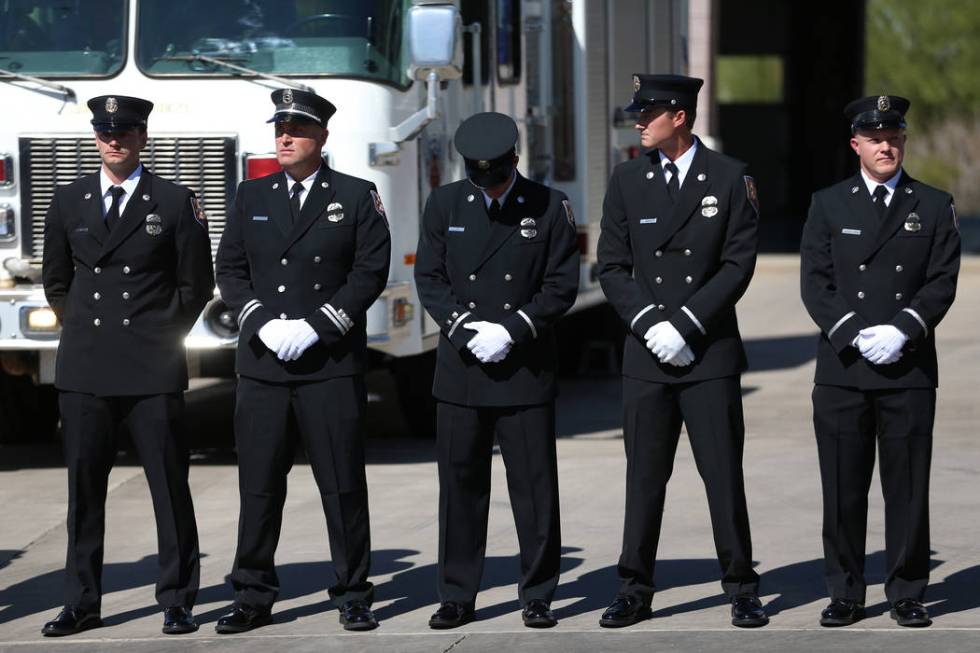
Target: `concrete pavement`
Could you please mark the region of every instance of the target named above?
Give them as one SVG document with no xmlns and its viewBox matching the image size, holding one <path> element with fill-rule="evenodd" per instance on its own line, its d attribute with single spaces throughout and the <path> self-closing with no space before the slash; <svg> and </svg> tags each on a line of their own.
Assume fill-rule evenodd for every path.
<svg viewBox="0 0 980 653">
<path fill-rule="evenodd" d="M 974 335 L 980 318 L 980 260 L 965 259 L 957 303 L 938 330 L 941 372 L 931 490 L 934 567 L 928 599 L 935 626 L 918 632 L 900 629 L 889 619 L 882 589 L 884 526 L 879 485 L 872 486 L 868 534 L 869 618 L 856 627 L 831 631 L 818 628 L 817 617 L 826 600 L 821 574 L 820 491 L 809 404 L 816 330 L 799 302 L 796 257 L 763 257 L 739 314 L 753 369 L 743 377 L 746 420 L 745 475 L 756 558 L 771 624 L 762 630 L 744 631 L 728 626 L 728 607 L 721 595 L 705 497 L 686 438 L 682 438 L 668 495 L 658 567 L 653 619 L 621 632 L 599 629 L 598 616 L 616 592 L 615 566 L 621 537 L 625 471 L 617 378 L 587 377 L 565 380 L 559 407 L 559 454 L 564 554 L 562 580 L 553 606 L 562 622 L 550 632 L 531 632 L 521 626 L 516 595 L 516 540 L 501 461 L 496 459 L 484 582 L 475 623 L 448 633 L 434 633 L 425 624 L 437 601 L 434 591 L 438 490 L 431 442 L 373 436 L 369 458 L 376 611 L 383 624 L 376 632 L 345 635 L 325 595 L 332 575 L 320 501 L 308 466 L 299 463 L 292 471 L 277 562 L 283 589 L 273 625 L 247 635 L 217 637 L 212 626 L 232 598 L 224 577 L 232 565 L 238 516 L 237 471 L 226 451 L 199 455 L 190 475 L 204 556 L 197 614 L 203 628 L 193 636 L 167 637 L 160 634 L 160 614 L 153 600 L 156 537 L 145 480 L 139 467 L 123 463 L 113 471 L 108 506 L 103 614 L 109 627 L 58 641 L 39 637 L 40 625 L 58 612 L 64 551 L 65 473 L 50 450 L 0 448 L 0 650 L 129 650 L 454 651 L 516 650 L 527 651 L 753 650 L 766 651 L 971 651 L 980 650 L 980 559 L 977 487 L 980 447 L 976 434 L 980 411 L 975 380 L 980 369 L 980 340 Z"/>
</svg>

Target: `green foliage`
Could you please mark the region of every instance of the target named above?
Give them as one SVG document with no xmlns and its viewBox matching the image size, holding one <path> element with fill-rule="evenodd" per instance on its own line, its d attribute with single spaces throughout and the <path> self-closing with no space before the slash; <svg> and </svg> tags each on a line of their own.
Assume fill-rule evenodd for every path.
<svg viewBox="0 0 980 653">
<path fill-rule="evenodd" d="M 909 114 L 910 124 L 925 125 L 948 118 L 974 116 L 980 112 L 980 0 L 867 0 L 866 60 L 865 90 L 869 94 L 895 94 L 907 97 L 913 102 Z"/>
</svg>

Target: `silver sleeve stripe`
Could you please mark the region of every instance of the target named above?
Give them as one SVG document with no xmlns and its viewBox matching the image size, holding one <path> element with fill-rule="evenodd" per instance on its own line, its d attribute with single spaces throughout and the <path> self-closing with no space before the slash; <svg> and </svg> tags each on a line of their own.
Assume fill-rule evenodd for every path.
<svg viewBox="0 0 980 653">
<path fill-rule="evenodd" d="M 701 323 L 695 316 L 692 311 L 685 306 L 682 306 L 681 309 L 691 320 L 695 325 L 701 333 L 702 335 L 706 335 L 706 331 Z"/>
<path fill-rule="evenodd" d="M 237 322 L 240 330 L 242 325 L 250 314 L 263 305 L 256 298 L 246 303 L 239 315 Z"/>
<path fill-rule="evenodd" d="M 448 337 L 451 338 L 459 325 L 463 320 L 471 314 L 470 312 L 466 312 L 459 316 L 450 328 L 448 333 Z"/>
<path fill-rule="evenodd" d="M 923 327 L 924 331 L 924 337 L 928 335 L 928 328 L 926 324 L 919 314 L 912 308 L 907 307 L 902 310 L 913 316 L 919 323 Z"/>
<path fill-rule="evenodd" d="M 652 303 L 638 312 L 634 317 L 630 323 L 630 330 L 632 331 L 637 321 L 646 313 L 656 307 Z"/>
<path fill-rule="evenodd" d="M 833 337 L 834 334 L 845 322 L 856 314 L 853 310 L 845 315 L 839 320 L 834 325 L 828 332 L 827 335 L 828 339 Z"/>
<path fill-rule="evenodd" d="M 532 337 L 536 339 L 537 337 L 537 332 L 535 327 L 532 321 L 529 317 L 523 310 L 519 309 L 517 312 L 525 321 L 528 325 L 532 333 Z"/>
<path fill-rule="evenodd" d="M 333 313 L 328 310 L 329 305 L 323 305 L 320 309 L 334 324 L 341 333 L 342 334 L 347 334 L 343 324 L 341 322 Z"/>
<path fill-rule="evenodd" d="M 344 336 L 353 327 L 353 323 L 346 315 L 329 304 L 324 304 L 322 308 L 327 312 Z"/>
</svg>

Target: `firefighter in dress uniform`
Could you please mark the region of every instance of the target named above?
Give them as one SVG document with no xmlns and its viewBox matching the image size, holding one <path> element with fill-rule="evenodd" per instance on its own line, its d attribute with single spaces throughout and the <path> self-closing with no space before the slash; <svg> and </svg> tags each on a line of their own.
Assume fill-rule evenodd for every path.
<svg viewBox="0 0 980 653">
<path fill-rule="evenodd" d="M 769 621 L 758 598 L 758 577 L 752 566 L 751 541 L 742 470 L 744 432 L 740 380 L 747 361 L 736 321 L 735 304 L 749 285 L 756 259 L 758 214 L 756 188 L 743 163 L 710 150 L 691 133 L 701 80 L 677 75 L 634 75 L 634 97 L 626 112 L 639 112 L 637 125 L 646 153 L 615 168 L 605 196 L 598 251 L 600 282 L 609 301 L 628 327 L 623 362 L 624 434 L 627 463 L 625 525 L 618 571 L 621 583 L 617 596 L 599 620 L 603 627 L 625 627 L 650 617 L 654 585 L 654 567 L 666 492 L 682 422 L 686 425 L 697 467 L 705 485 L 724 591 L 731 602 L 732 624 L 743 627 L 763 626 Z"/>
<path fill-rule="evenodd" d="M 518 534 L 521 565 L 519 594 L 525 626 L 546 628 L 558 623 L 549 607 L 559 578 L 560 547 L 559 506 L 555 435 L 556 356 L 553 323 L 573 305 L 578 288 L 579 260 L 572 209 L 564 194 L 525 179 L 516 171 L 518 128 L 510 117 L 493 112 L 474 115 L 460 125 L 453 142 L 465 161 L 468 178 L 433 190 L 424 212 L 415 272 L 420 300 L 441 329 L 433 391 L 437 404 L 437 454 L 440 483 L 438 589 L 441 605 L 428 624 L 433 628 L 454 628 L 472 620 L 484 562 L 493 442 L 496 435 L 507 471 L 508 486 Z"/>
<path fill-rule="evenodd" d="M 844 108 L 853 133 L 849 143 L 860 161 L 858 174 L 814 194 L 801 241 L 801 290 L 804 304 L 821 331 L 812 401 L 823 494 L 823 537 L 826 583 L 831 600 L 819 619 L 823 626 L 846 626 L 863 618 L 866 589 L 864 574 L 867 503 L 877 445 L 885 506 L 887 575 L 884 586 L 892 617 L 902 626 L 928 626 L 931 622 L 923 601 L 930 569 L 928 490 L 938 373 L 934 331 L 954 300 L 960 256 L 960 239 L 951 195 L 915 180 L 902 168 L 908 99 L 886 95 L 857 99 Z"/>
<path fill-rule="evenodd" d="M 333 104 L 311 92 L 286 89 L 273 92 L 276 153 L 283 172 L 241 183 L 217 253 L 217 281 L 223 300 L 238 316 L 240 331 L 237 354 L 238 383 L 234 424 L 239 466 L 241 508 L 237 554 L 229 579 L 235 591 L 233 608 L 215 625 L 219 633 L 243 632 L 271 622 L 271 609 L 280 589 L 274 563 L 294 445 L 288 425 L 292 412 L 321 495 L 337 582 L 329 592 L 346 630 L 367 630 L 378 626 L 370 607 L 374 589 L 368 578 L 370 559 L 369 520 L 362 425 L 366 399 L 363 377 L 366 361 L 366 312 L 385 287 L 389 270 L 390 240 L 384 208 L 374 184 L 333 170 L 320 155 L 328 135 L 327 122 L 336 110 Z"/>
<path fill-rule="evenodd" d="M 64 610 L 41 631 L 48 636 L 66 635 L 102 625 L 100 617 L 107 480 L 117 452 L 117 430 L 127 427 L 148 480 L 157 527 L 160 572 L 155 595 L 164 612 L 163 633 L 180 634 L 198 629 L 191 612 L 199 585 L 198 535 L 188 481 L 188 451 L 182 415 L 188 379 L 183 339 L 213 294 L 214 280 L 206 218 L 191 190 L 151 174 L 140 162 L 140 152 L 147 144 L 147 119 L 154 104 L 142 99 L 117 95 L 92 98 L 89 103 L 102 169 L 56 190 L 45 220 L 43 281 L 46 298 L 63 326 L 55 367 L 69 484 L 68 545 Z"/>
</svg>

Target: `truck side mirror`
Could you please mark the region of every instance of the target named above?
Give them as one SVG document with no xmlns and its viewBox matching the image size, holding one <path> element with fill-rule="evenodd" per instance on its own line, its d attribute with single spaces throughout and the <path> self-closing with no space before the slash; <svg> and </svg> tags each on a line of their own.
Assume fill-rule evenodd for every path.
<svg viewBox="0 0 980 653">
<path fill-rule="evenodd" d="M 427 81 L 431 73 L 435 73 L 439 81 L 461 78 L 462 73 L 461 20 L 459 10 L 455 5 L 440 1 L 416 0 L 416 4 L 408 11 L 408 35 L 411 63 L 408 73 L 414 80 Z"/>
</svg>

